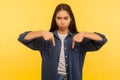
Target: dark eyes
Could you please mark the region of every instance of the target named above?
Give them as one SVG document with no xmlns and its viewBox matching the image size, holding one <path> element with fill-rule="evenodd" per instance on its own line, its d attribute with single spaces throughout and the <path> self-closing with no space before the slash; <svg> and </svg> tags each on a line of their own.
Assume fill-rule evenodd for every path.
<svg viewBox="0 0 120 80">
<path fill-rule="evenodd" d="M 57 19 L 61 19 L 61 17 L 57 17 Z"/>
<path fill-rule="evenodd" d="M 62 19 L 62 17 L 57 17 L 58 20 Z M 68 20 L 68 17 L 64 17 L 63 19 Z"/>
<path fill-rule="evenodd" d="M 67 18 L 69 17 L 64 17 L 65 20 L 69 19 Z"/>
</svg>

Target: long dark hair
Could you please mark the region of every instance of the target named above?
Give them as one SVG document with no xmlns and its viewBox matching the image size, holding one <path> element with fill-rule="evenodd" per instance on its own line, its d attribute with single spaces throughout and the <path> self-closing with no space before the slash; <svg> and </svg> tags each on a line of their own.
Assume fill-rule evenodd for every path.
<svg viewBox="0 0 120 80">
<path fill-rule="evenodd" d="M 70 32 L 75 33 L 79 32 L 77 31 L 75 19 L 72 11 L 69 5 L 67 4 L 59 4 L 56 8 L 54 12 L 51 24 L 51 27 L 49 31 L 52 32 L 58 29 L 58 27 L 55 20 L 56 15 L 60 10 L 64 10 L 67 11 L 71 18 L 72 19 L 68 28 L 69 28 Z"/>
</svg>

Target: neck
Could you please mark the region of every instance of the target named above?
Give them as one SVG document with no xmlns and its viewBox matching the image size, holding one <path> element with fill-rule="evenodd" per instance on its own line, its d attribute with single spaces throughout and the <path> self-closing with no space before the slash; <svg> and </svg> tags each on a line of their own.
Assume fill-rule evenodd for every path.
<svg viewBox="0 0 120 80">
<path fill-rule="evenodd" d="M 58 30 L 58 33 L 64 35 L 68 34 L 68 29 L 66 30 Z"/>
</svg>

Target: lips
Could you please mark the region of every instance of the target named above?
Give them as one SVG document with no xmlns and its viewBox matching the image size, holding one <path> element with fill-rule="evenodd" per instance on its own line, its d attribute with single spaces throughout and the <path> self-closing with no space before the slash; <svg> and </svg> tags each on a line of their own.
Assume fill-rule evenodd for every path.
<svg viewBox="0 0 120 80">
<path fill-rule="evenodd" d="M 64 27 L 66 26 L 59 26 L 63 28 Z"/>
</svg>

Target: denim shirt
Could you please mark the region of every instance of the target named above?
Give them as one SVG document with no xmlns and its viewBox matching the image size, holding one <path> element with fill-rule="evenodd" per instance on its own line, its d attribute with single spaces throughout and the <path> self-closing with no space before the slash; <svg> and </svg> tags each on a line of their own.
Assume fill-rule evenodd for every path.
<svg viewBox="0 0 120 80">
<path fill-rule="evenodd" d="M 85 56 L 87 51 L 95 51 L 101 48 L 107 41 L 106 37 L 102 34 L 95 32 L 95 33 L 99 35 L 104 39 L 100 40 L 96 40 L 96 41 L 85 38 L 84 38 L 82 42 L 77 42 L 76 41 L 75 46 L 76 47 L 72 48 L 72 40 L 75 34 L 74 34 L 69 31 L 69 32 L 67 36 L 64 41 L 64 47 L 65 61 L 66 69 L 68 77 L 68 80 L 82 80 L 82 70 L 84 62 Z M 57 80 L 57 70 L 59 59 L 61 47 L 61 42 L 57 33 L 57 30 L 56 30 L 54 31 L 53 32 L 55 42 L 55 46 L 53 46 L 51 41 L 46 41 L 41 37 L 35 38 L 37 39 L 29 40 L 25 40 L 24 38 L 29 32 L 30 31 L 26 32 L 25 32 L 21 34 L 20 35 L 18 39 L 19 41 L 28 47 L 34 50 L 36 50 L 40 51 L 40 53 L 42 57 L 42 80 Z"/>
</svg>

